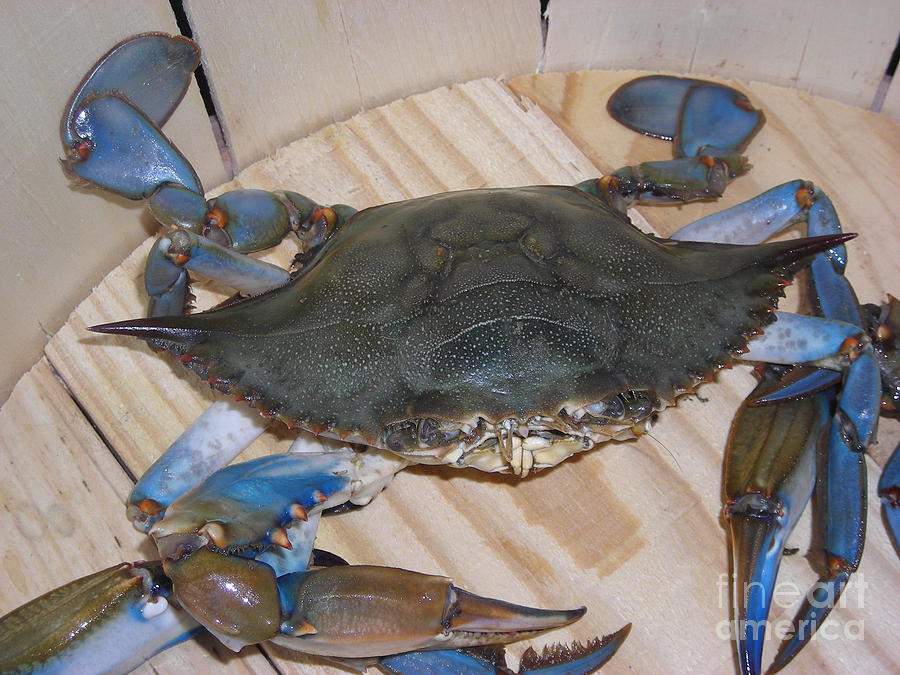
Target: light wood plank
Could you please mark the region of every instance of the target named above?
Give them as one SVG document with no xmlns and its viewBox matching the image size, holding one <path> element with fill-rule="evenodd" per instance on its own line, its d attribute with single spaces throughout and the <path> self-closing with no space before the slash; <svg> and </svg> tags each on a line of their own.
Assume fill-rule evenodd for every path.
<svg viewBox="0 0 900 675">
<path fill-rule="evenodd" d="M 896 120 L 900 120 L 900 79 L 895 75 L 889 84 L 887 92 L 883 103 L 881 112 L 891 117 Z"/>
<path fill-rule="evenodd" d="M 451 83 L 502 73 L 511 76 L 535 71 L 539 57 L 541 40 L 538 4 L 534 1 L 508 0 L 460 4 L 443 2 L 347 0 L 327 3 L 281 1 L 249 4 L 189 0 L 185 3 L 195 35 L 205 47 L 204 59 L 225 134 L 238 168 L 243 168 L 290 141 L 359 112 L 404 96 Z"/>
<path fill-rule="evenodd" d="M 729 615 L 723 581 L 728 568 L 726 537 L 720 521 L 721 454 L 731 414 L 753 383 L 747 367 L 724 373 L 701 393 L 710 400 L 688 399 L 664 415 L 652 435 L 634 443 L 611 444 L 528 480 L 424 467 L 405 472 L 367 508 L 325 521 L 318 543 L 356 562 L 392 564 L 449 575 L 473 591 L 544 606 L 588 605 L 590 614 L 574 626 L 537 641 L 581 639 L 634 622 L 634 633 L 609 668 L 610 672 L 667 672 L 676 658 L 681 669 L 693 672 L 729 672 L 734 668 L 731 644 L 719 634 Z M 602 168 L 666 155 L 666 144 L 641 138 L 603 118 L 605 98 L 623 78 L 622 74 L 535 78 L 511 84 L 520 92 L 528 90 L 552 116 L 487 79 L 406 99 L 356 117 L 299 141 L 243 172 L 234 185 L 268 188 L 290 186 L 324 202 L 340 200 L 361 206 L 445 189 L 544 182 L 572 183 L 600 172 L 585 155 L 595 154 Z M 748 152 L 758 168 L 731 188 L 722 205 L 736 203 L 741 193 L 796 176 L 840 178 L 839 185 L 826 181 L 847 223 L 858 223 L 863 234 L 852 246 L 851 276 L 871 298 L 898 286 L 896 209 L 899 190 L 880 171 L 900 157 L 897 147 L 883 144 L 865 166 L 850 164 L 843 142 L 862 141 L 864 148 L 885 131 L 883 119 L 843 105 L 789 91 L 754 86 L 750 95 L 771 106 L 770 123 Z M 148 353 L 142 345 L 84 333 L 83 325 L 141 314 L 144 305 L 137 292 L 139 251 L 84 303 L 47 349 L 50 359 L 127 465 L 140 472 L 208 398 L 184 370 Z M 891 648 L 900 612 L 895 582 L 896 557 L 881 526 L 877 500 L 870 501 L 870 537 L 860 579 L 868 584 L 861 597 L 855 586 L 846 607 L 835 612 L 831 636 L 863 625 L 865 640 L 821 638 L 800 657 L 793 672 L 885 671 L 897 666 Z M 782 579 L 803 589 L 812 578 L 806 560 L 797 555 L 784 561 Z M 671 210 L 681 223 L 694 217 L 686 208 L 644 210 L 658 229 L 672 231 Z M 307 661 L 267 647 L 281 670 L 306 673 Z M 879 446 L 870 465 L 872 487 L 887 450 Z M 806 520 L 790 544 L 805 547 L 810 533 Z M 898 438 L 897 424 L 885 424 L 882 431 L 891 448 Z M 833 128 L 856 130 L 856 139 L 833 133 Z M 790 610 L 779 608 L 775 620 L 789 616 Z M 213 296 L 203 291 L 199 303 L 209 303 Z M 758 175 L 773 168 L 775 176 Z"/>
<path fill-rule="evenodd" d="M 123 516 L 123 502 L 133 484 L 89 424 L 43 358 L 19 382 L 0 412 L 0 547 L 0 615 L 64 583 L 121 562 L 157 557 L 145 536 L 133 529 Z M 142 674 L 186 672 L 269 673 L 275 672 L 257 648 L 250 648 L 238 659 L 214 640 L 183 644 L 177 651 L 161 654 L 134 672 Z"/>
<path fill-rule="evenodd" d="M 6 271 L 0 293 L 0 310 L 7 319 L 0 335 L 0 347 L 5 355 L 0 370 L 0 402 L 6 399 L 14 383 L 38 357 L 49 333 L 58 329 L 73 308 L 106 273 L 153 230 L 149 220 L 138 218 L 143 206 L 97 192 L 73 191 L 57 162 L 63 151 L 57 133 L 65 102 L 86 71 L 106 50 L 128 35 L 153 29 L 178 33 L 169 3 L 163 0 L 127 4 L 115 0 L 81 3 L 54 0 L 40 3 L 5 3 L 0 30 L 0 126 L 7 140 L 0 148 L 0 204 L 0 265 Z M 199 94 L 193 86 L 179 110 L 166 126 L 166 131 L 192 162 L 207 185 L 216 185 L 226 177 Z"/>
<path fill-rule="evenodd" d="M 785 3 L 772 0 L 750 3 L 709 0 L 694 3 L 620 0 L 597 2 L 589 0 L 552 0 L 548 8 L 549 22 L 544 71 L 571 71 L 581 69 L 651 69 L 739 78 L 798 88 L 866 108 L 871 106 L 900 30 L 900 4 L 889 0 L 880 0 L 855 5 L 852 12 L 844 2 L 818 2 L 813 0 Z"/>
</svg>

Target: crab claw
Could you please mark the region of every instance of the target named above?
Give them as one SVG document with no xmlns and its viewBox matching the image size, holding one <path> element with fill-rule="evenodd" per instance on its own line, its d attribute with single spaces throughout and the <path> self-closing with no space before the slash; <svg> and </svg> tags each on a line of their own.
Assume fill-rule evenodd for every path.
<svg viewBox="0 0 900 675">
<path fill-rule="evenodd" d="M 471 649 L 409 652 L 381 659 L 378 664 L 380 668 L 394 675 L 436 675 L 451 672 L 461 675 L 492 675 L 496 673 L 511 673 L 507 666 L 504 648 L 473 648 Z M 541 675 L 581 675 L 593 672 L 601 667 L 613 657 L 630 632 L 631 624 L 627 624 L 618 631 L 602 638 L 596 638 L 583 645 L 577 642 L 571 645 L 553 645 L 544 648 L 540 654 L 530 648 L 523 654 L 518 674 L 533 673 Z"/>
<path fill-rule="evenodd" d="M 102 96 L 116 95 L 128 100 L 158 127 L 163 126 L 183 98 L 200 58 L 199 49 L 194 42 L 182 36 L 172 36 L 160 33 L 146 33 L 125 39 L 100 58 L 88 72 L 69 100 L 61 123 L 61 137 L 67 148 L 84 138 L 77 130 L 85 101 Z"/>
<path fill-rule="evenodd" d="M 815 450 L 822 429 L 828 418 L 829 396 L 825 394 L 758 407 L 750 405 L 758 396 L 755 390 L 741 407 L 733 424 L 726 453 L 726 497 L 725 516 L 731 530 L 734 567 L 733 589 L 737 638 L 736 643 L 741 672 L 747 675 L 761 672 L 761 661 L 766 624 L 775 582 L 785 542 L 811 495 L 815 476 Z M 757 391 L 770 387 L 780 370 L 769 366 Z"/>
<path fill-rule="evenodd" d="M 629 128 L 644 134 L 675 141 L 675 157 L 693 157 L 710 147 L 733 151 L 743 150 L 765 121 L 762 111 L 754 109 L 744 94 L 724 85 L 692 79 L 658 75 L 638 78 L 620 87 L 611 97 L 607 107 L 612 117 Z"/>
<path fill-rule="evenodd" d="M 201 629 L 187 614 L 171 607 L 166 599 L 171 590 L 158 562 L 124 563 L 71 582 L 44 595 L 0 618 L 0 673 L 86 672 L 129 672 L 158 652 L 195 635 Z"/>
<path fill-rule="evenodd" d="M 61 123 L 61 138 L 66 149 L 66 159 L 62 162 L 68 172 L 93 185 L 131 199 L 146 199 L 165 183 L 183 186 L 193 193 L 202 194 L 201 184 L 191 166 L 159 130 L 183 98 L 194 70 L 199 62 L 199 51 L 195 43 L 181 36 L 174 37 L 158 33 L 149 33 L 130 38 L 118 44 L 95 64 L 71 97 Z"/>
<path fill-rule="evenodd" d="M 64 164 L 67 171 L 93 185 L 132 200 L 146 199 L 161 186 L 167 183 L 181 185 L 193 192 L 202 193 L 202 186 L 191 165 L 156 126 L 128 101 L 114 96 L 90 99 L 82 109 L 77 127 L 84 149 L 70 154 Z"/>
<path fill-rule="evenodd" d="M 511 642 L 571 623 L 585 614 L 585 609 L 557 611 L 534 609 L 478 596 L 453 586 L 450 579 L 387 567 L 342 565 L 286 574 L 276 578 L 274 570 L 266 563 L 203 548 L 185 554 L 181 560 L 164 560 L 164 568 L 183 607 L 191 616 L 235 652 L 245 645 L 272 639 L 296 651 L 340 658 L 374 657 L 414 650 L 452 648 Z"/>
<path fill-rule="evenodd" d="M 178 560 L 163 560 L 164 570 L 172 581 L 174 591 L 180 603 L 189 614 L 227 646 L 236 651 L 247 645 L 271 639 L 278 633 L 281 616 L 280 603 L 274 570 L 267 564 L 250 559 L 217 553 L 202 547 Z"/>
<path fill-rule="evenodd" d="M 370 566 L 339 566 L 285 575 L 278 580 L 287 619 L 283 622 L 281 633 L 274 641 L 296 650 L 308 653 L 349 658 L 380 656 L 415 650 L 443 649 L 512 642 L 572 623 L 584 615 L 585 608 L 555 611 L 530 608 L 476 595 L 454 586 L 450 579 L 395 568 Z"/>
</svg>

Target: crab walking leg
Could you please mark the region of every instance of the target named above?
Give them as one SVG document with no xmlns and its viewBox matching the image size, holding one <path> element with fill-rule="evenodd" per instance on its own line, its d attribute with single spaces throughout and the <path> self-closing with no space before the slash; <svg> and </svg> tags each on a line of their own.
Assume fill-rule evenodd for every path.
<svg viewBox="0 0 900 675">
<path fill-rule="evenodd" d="M 0 673 L 128 673 L 160 651 L 193 637 L 203 629 L 187 613 L 173 607 L 166 599 L 171 593 L 171 585 L 163 574 L 160 562 L 124 563 L 71 582 L 44 595 L 0 618 Z"/>
<path fill-rule="evenodd" d="M 895 548 L 900 552 L 900 444 L 898 444 L 885 467 L 878 486 L 878 493 L 882 500 L 884 515 L 893 539 Z"/>
<path fill-rule="evenodd" d="M 583 646 L 577 643 L 571 646 L 556 645 L 544 649 L 540 655 L 530 648 L 523 654 L 518 674 L 534 673 L 538 675 L 581 675 L 596 671 L 612 658 L 629 634 L 632 624 L 628 624 L 618 631 L 599 639 L 595 639 Z M 379 659 L 378 667 L 392 675 L 440 675 L 450 672 L 460 675 L 493 675 L 498 672 L 508 672 L 504 654 L 488 653 L 483 656 L 471 649 L 409 652 Z"/>
<path fill-rule="evenodd" d="M 276 246 L 291 231 L 298 235 L 301 252 L 295 262 L 301 267 L 312 258 L 326 240 L 336 232 L 356 210 L 346 205 L 321 206 L 299 193 L 287 191 L 270 192 L 250 189 L 230 191 L 208 201 L 198 194 L 179 185 L 167 184 L 158 188 L 149 199 L 149 206 L 156 219 L 170 229 L 160 237 L 148 258 L 145 273 L 145 283 L 150 300 L 149 316 L 183 313 L 185 305 L 189 281 L 188 270 L 228 286 L 246 295 L 260 294 L 284 284 L 291 278 L 287 270 L 244 255 Z"/>
<path fill-rule="evenodd" d="M 145 287 L 149 297 L 148 316 L 179 314 L 184 309 L 189 280 L 187 271 L 194 271 L 205 277 L 215 279 L 246 295 L 256 295 L 285 284 L 290 278 L 288 271 L 275 265 L 254 259 L 214 243 L 208 239 L 185 230 L 175 229 L 159 237 L 150 253 L 145 273 Z"/>
<path fill-rule="evenodd" d="M 768 326 L 763 334 L 753 339 L 748 345 L 749 351 L 741 356 L 743 360 L 789 365 L 799 363 L 809 363 L 819 367 L 840 370 L 844 368 L 846 359 L 842 351 L 846 346 L 848 340 L 859 341 L 862 334 L 862 329 L 850 323 L 818 317 L 775 311 L 776 321 Z"/>
<path fill-rule="evenodd" d="M 772 666 L 773 672 L 781 669 L 798 654 L 836 605 L 852 573 L 856 571 L 861 558 L 865 536 L 866 490 L 865 450 L 874 438 L 874 419 L 867 419 L 867 415 L 876 404 L 880 396 L 880 388 L 873 390 L 871 383 L 873 376 L 877 378 L 877 369 L 870 354 L 863 354 L 847 375 L 841 397 L 837 400 L 837 409 L 827 434 L 828 447 L 821 468 L 822 475 L 817 488 L 817 497 L 824 522 L 819 524 L 824 530 L 824 559 L 820 578 L 809 592 L 794 622 L 794 633 L 782 646 Z"/>
<path fill-rule="evenodd" d="M 738 244 L 754 244 L 762 242 L 795 222 L 804 218 L 804 211 L 795 199 L 800 190 L 808 190 L 812 187 L 808 181 L 794 180 L 775 187 L 747 201 L 728 209 L 707 216 L 684 226 L 671 236 L 672 239 L 687 241 L 703 241 Z"/>
<path fill-rule="evenodd" d="M 864 451 L 874 431 L 850 420 L 861 418 L 860 409 L 868 407 L 880 394 L 880 388 L 873 396 L 868 380 L 870 376 L 861 368 L 852 368 L 848 374 L 826 437 L 828 446 L 822 462 L 822 473 L 817 488 L 818 508 L 824 515 L 824 554 L 824 570 L 819 579 L 807 593 L 806 598 L 794 621 L 794 631 L 790 639 L 782 644 L 769 671 L 776 672 L 789 663 L 809 641 L 837 603 L 851 575 L 858 568 L 864 544 L 866 524 L 866 472 Z M 865 354 L 860 360 L 870 358 Z"/>
<path fill-rule="evenodd" d="M 776 312 L 777 322 L 767 327 L 763 335 L 749 342 L 750 351 L 742 357 L 746 360 L 781 364 L 810 363 L 819 367 L 840 370 L 845 367 L 848 354 L 860 344 L 863 332 L 856 298 L 843 274 L 846 263 L 846 249 L 843 243 L 814 258 L 812 265 L 815 288 L 824 315 L 827 319 Z M 673 235 L 671 239 L 742 244 L 758 244 L 796 222 L 807 222 L 810 236 L 841 233 L 840 223 L 830 199 L 809 181 L 795 180 L 776 187 L 746 202 L 686 225 Z M 831 376 L 814 375 L 815 386 L 810 385 L 805 391 L 813 391 L 821 387 L 822 378 Z M 803 387 L 798 385 L 795 392 L 803 393 Z"/>
<path fill-rule="evenodd" d="M 795 619 L 794 634 L 782 646 L 772 666 L 773 672 L 783 668 L 802 649 L 835 606 L 851 575 L 858 567 L 865 539 L 867 490 L 865 452 L 875 439 L 881 398 L 881 378 L 872 342 L 866 338 L 847 353 L 852 362 L 845 375 L 842 392 L 838 399 L 827 437 L 828 445 L 817 490 L 820 526 L 824 531 L 824 557 L 821 574 Z M 811 263 L 811 276 L 821 310 L 826 317 L 845 321 L 864 328 L 858 302 L 843 273 L 846 261 L 839 251 L 831 255 L 822 253 Z M 817 233 L 841 230 L 837 215 L 828 196 L 820 195 L 809 211 L 809 229 Z"/>
</svg>

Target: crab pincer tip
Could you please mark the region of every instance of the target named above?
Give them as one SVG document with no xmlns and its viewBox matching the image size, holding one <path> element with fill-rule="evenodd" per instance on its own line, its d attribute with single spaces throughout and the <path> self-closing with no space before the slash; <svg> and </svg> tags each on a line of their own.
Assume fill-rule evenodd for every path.
<svg viewBox="0 0 900 675">
<path fill-rule="evenodd" d="M 587 610 L 584 606 L 570 610 L 547 610 L 528 607 L 481 596 L 469 592 L 454 586 L 457 610 L 449 623 L 451 629 L 473 632 L 490 632 L 505 633 L 535 631 L 542 631 L 569 625 L 584 616 Z"/>
<path fill-rule="evenodd" d="M 536 675 L 552 675 L 556 673 L 590 673 L 600 668 L 613 657 L 629 635 L 632 626 L 630 622 L 617 631 L 601 638 L 593 639 L 584 644 L 577 642 L 570 645 L 555 644 L 545 647 L 540 654 L 530 647 L 524 653 L 520 662 L 520 674 L 532 673 Z"/>
</svg>

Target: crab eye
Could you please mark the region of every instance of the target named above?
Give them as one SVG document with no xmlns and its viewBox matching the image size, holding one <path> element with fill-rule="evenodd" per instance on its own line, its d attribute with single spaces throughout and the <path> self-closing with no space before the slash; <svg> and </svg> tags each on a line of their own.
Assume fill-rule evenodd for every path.
<svg viewBox="0 0 900 675">
<path fill-rule="evenodd" d="M 448 427 L 447 423 L 431 418 L 416 419 L 399 423 L 389 428 L 385 438 L 385 444 L 389 450 L 401 453 L 423 448 L 435 448 L 448 445 L 462 433 L 458 428 Z"/>
<path fill-rule="evenodd" d="M 385 438 L 385 444 L 388 449 L 397 452 L 402 452 L 416 446 L 416 436 L 414 428 L 408 423 L 402 423 L 388 428 Z"/>
<path fill-rule="evenodd" d="M 430 418 L 421 419 L 418 426 L 418 439 L 421 444 L 430 447 L 439 447 L 447 444 L 459 435 L 459 430 L 448 430 L 442 429 L 438 421 Z"/>
<path fill-rule="evenodd" d="M 617 419 L 622 419 L 625 411 L 625 405 L 618 395 L 607 402 L 605 413 L 606 416 Z"/>
<path fill-rule="evenodd" d="M 625 414 L 635 422 L 639 422 L 645 419 L 654 412 L 654 402 L 643 392 L 629 392 L 633 397 L 625 399 Z"/>
</svg>

